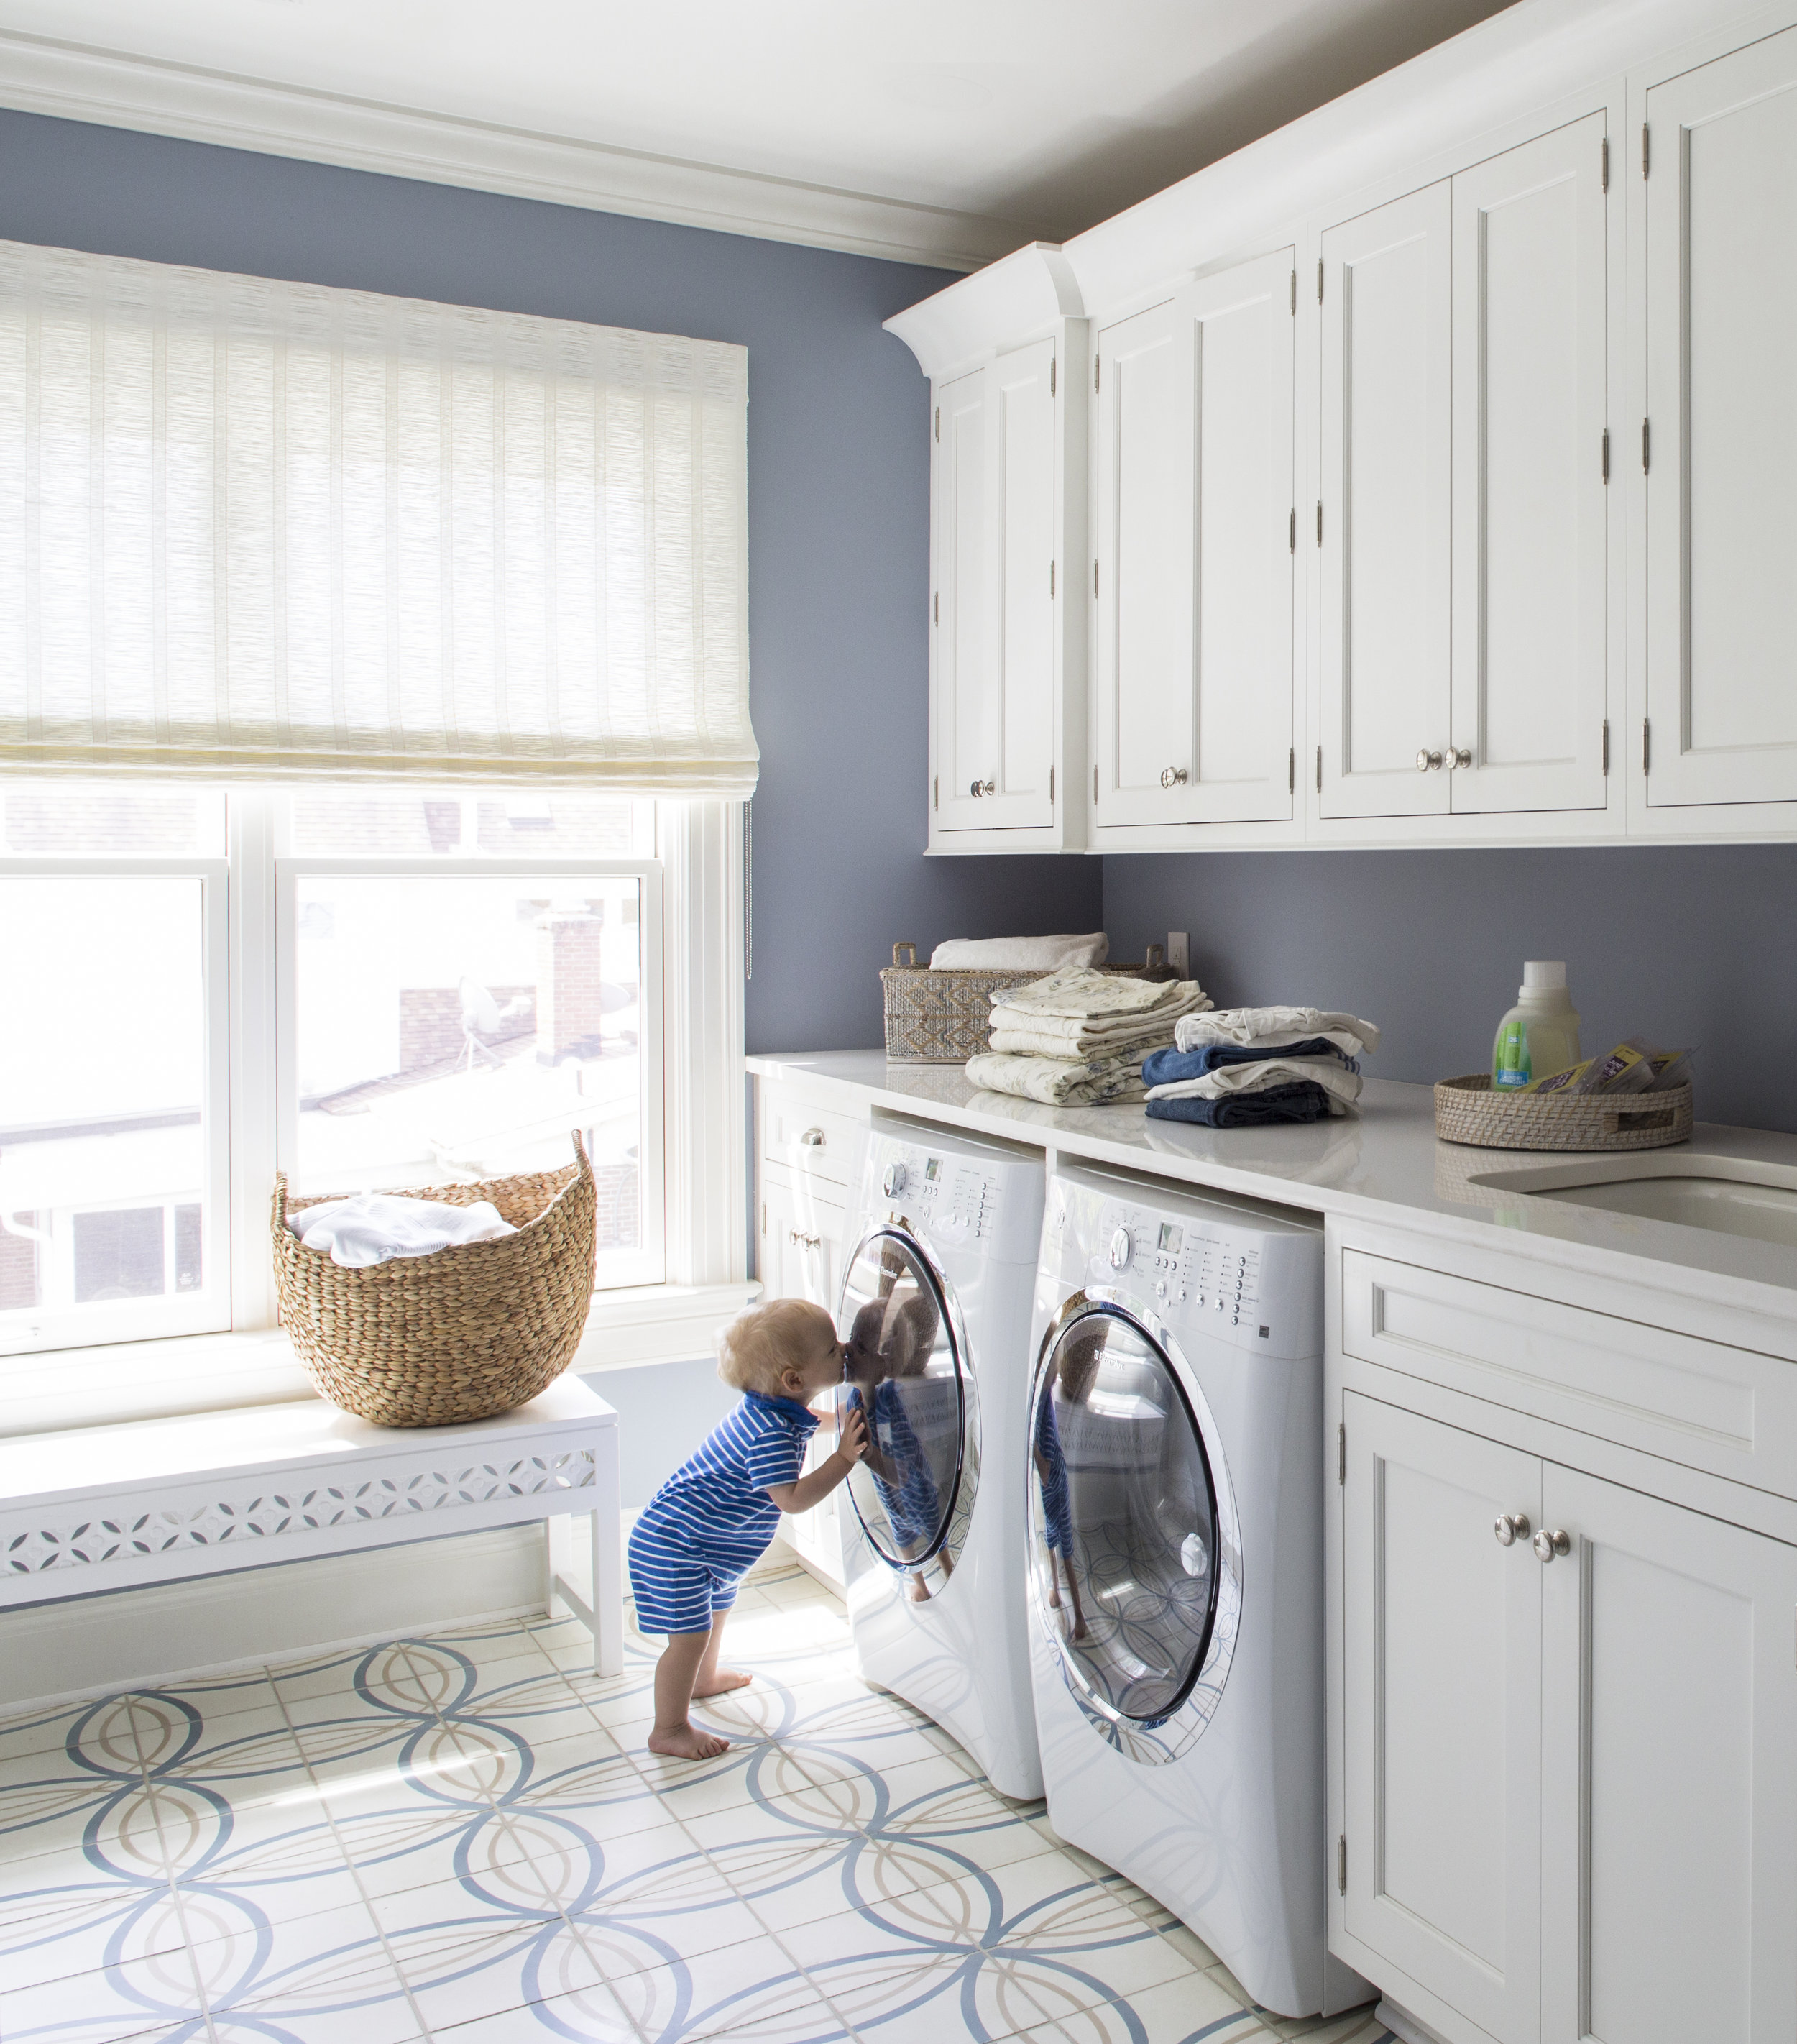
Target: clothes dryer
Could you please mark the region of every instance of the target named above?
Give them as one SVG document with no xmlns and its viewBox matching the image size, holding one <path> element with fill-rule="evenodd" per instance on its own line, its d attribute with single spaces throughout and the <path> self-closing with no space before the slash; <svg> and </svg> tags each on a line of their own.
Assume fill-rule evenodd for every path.
<svg viewBox="0 0 1797 2044">
<path fill-rule="evenodd" d="M 1066 1166 L 1050 1177 L 1034 1324 L 1028 1501 L 1033 1679 L 1049 1816 L 1058 1834 L 1134 1880 L 1192 1927 L 1261 2004 L 1284 2016 L 1354 2007 L 1373 1991 L 1326 1952 L 1321 1229 L 1313 1216 L 1085 1167 Z"/>
<path fill-rule="evenodd" d="M 1043 1204 L 1044 1161 L 1039 1152 L 881 1116 L 873 1128 L 852 1198 L 839 1331 L 849 1350 L 842 1400 L 859 1402 L 869 1422 L 869 1453 L 849 1477 L 843 1529 L 847 1599 L 859 1665 L 868 1679 L 900 1695 L 954 1734 L 1004 1795 L 1031 1799 L 1042 1792 L 1030 1674 L 1024 1535 L 1031 1315 Z"/>
</svg>

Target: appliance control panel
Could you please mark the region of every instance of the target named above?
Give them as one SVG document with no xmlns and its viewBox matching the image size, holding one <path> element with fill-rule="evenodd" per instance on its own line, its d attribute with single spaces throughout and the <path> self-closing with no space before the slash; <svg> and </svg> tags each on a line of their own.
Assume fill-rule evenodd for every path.
<svg viewBox="0 0 1797 2044">
<path fill-rule="evenodd" d="M 1177 1335 L 1204 1335 L 1265 1354 L 1287 1357 L 1314 1354 L 1321 1348 L 1322 1229 L 1306 1215 L 1287 1221 L 1170 1188 L 1150 1197 L 1131 1198 L 1100 1183 L 1056 1175 L 1049 1188 L 1044 1259 L 1059 1261 L 1062 1276 L 1073 1285 L 1103 1286 L 1133 1295 Z"/>
<path fill-rule="evenodd" d="M 1035 1261 L 1039 1231 L 1041 1166 L 1001 1155 L 989 1156 L 875 1130 L 864 1163 L 866 1212 L 872 1221 L 904 1220 L 920 1237 L 944 1251 L 976 1248 L 997 1260 L 1028 1263 Z"/>
</svg>

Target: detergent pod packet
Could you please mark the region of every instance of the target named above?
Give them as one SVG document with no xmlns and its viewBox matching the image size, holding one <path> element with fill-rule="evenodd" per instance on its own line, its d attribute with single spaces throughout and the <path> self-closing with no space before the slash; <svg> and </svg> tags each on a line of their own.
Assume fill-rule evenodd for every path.
<svg viewBox="0 0 1797 2044">
<path fill-rule="evenodd" d="M 1522 1091 L 1542 1095 L 1626 1094 L 1668 1089 L 1685 1082 L 1690 1076 L 1690 1051 L 1668 1051 L 1655 1049 L 1644 1039 L 1634 1036 L 1618 1044 L 1603 1057 L 1586 1059 L 1530 1084 Z"/>
</svg>

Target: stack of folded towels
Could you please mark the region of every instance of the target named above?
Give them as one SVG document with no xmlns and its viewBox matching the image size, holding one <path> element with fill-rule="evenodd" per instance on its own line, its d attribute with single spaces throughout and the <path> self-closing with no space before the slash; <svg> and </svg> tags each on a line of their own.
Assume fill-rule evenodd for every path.
<svg viewBox="0 0 1797 2044">
<path fill-rule="evenodd" d="M 1150 1053 L 1171 1048 L 1177 1027 L 1212 1005 L 1195 981 L 1153 982 L 1100 972 L 1087 966 L 1067 966 L 1038 981 L 999 989 L 992 995 L 991 1051 L 969 1059 L 966 1074 L 975 1085 L 1057 1106 L 1092 1105 L 1144 1097 L 1143 1062 Z"/>
<path fill-rule="evenodd" d="M 1282 1005 L 1187 1014 L 1177 1024 L 1174 1047 L 1157 1051 L 1146 1059 L 1142 1071 L 1148 1116 L 1220 1128 L 1311 1121 L 1356 1112 L 1361 1086 L 1358 1059 L 1377 1049 L 1380 1033 L 1375 1025 L 1348 1013 Z"/>
</svg>

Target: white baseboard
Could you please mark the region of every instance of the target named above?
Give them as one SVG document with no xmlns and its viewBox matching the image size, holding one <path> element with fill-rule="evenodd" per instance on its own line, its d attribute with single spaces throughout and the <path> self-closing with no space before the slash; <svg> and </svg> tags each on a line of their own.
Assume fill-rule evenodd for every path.
<svg viewBox="0 0 1797 2044">
<path fill-rule="evenodd" d="M 1444 2044 L 1438 2034 L 1409 2013 L 1383 1998 L 1375 2009 L 1375 2019 L 1383 2023 L 1402 2044 Z"/>
<path fill-rule="evenodd" d="M 358 1553 L 339 1554 L 26 1607 L 0 1615 L 0 1709 L 8 1712 L 213 1671 L 243 1668 L 318 1651 L 360 1646 L 442 1626 L 543 1610 L 543 1534 L 539 1524 L 502 1527 Z"/>
</svg>

